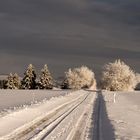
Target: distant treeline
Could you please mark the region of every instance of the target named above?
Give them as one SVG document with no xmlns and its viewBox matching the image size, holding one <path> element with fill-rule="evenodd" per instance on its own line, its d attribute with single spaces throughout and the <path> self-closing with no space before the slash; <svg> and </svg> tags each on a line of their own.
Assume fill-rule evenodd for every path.
<svg viewBox="0 0 140 140">
<path fill-rule="evenodd" d="M 53 89 L 53 87 L 56 87 L 64 89 L 81 89 L 86 88 L 94 90 L 97 88 L 95 75 L 93 71 L 87 67 L 86 66 L 82 66 L 77 68 L 70 69 L 66 72 L 63 80 L 60 84 L 55 80 L 53 78 L 48 68 L 47 64 L 45 64 L 43 68 L 41 70 L 38 79 L 36 72 L 35 67 L 31 64 L 30 63 L 26 70 L 23 78 L 20 78 L 17 73 L 11 73 L 6 77 L 8 78 L 0 80 L 0 88 L 5 89 Z M 135 89 L 140 82 L 140 75 L 139 73 L 135 73 L 131 68 L 122 61 L 120 60 L 116 60 L 115 62 L 106 64 L 104 65 L 102 73 L 99 84 L 98 83 L 98 88 L 113 91 L 131 91 Z"/>
</svg>

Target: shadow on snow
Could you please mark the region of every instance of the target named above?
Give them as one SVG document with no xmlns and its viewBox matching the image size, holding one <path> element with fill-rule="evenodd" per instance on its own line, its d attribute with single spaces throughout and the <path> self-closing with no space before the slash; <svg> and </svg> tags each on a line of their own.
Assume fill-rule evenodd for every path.
<svg viewBox="0 0 140 140">
<path fill-rule="evenodd" d="M 89 134 L 89 138 L 92 140 L 115 140 L 114 128 L 109 119 L 107 112 L 105 101 L 101 91 L 98 91 L 97 93 L 98 95 L 96 96 L 98 96 L 96 100 L 94 105 L 92 117 L 92 121 L 91 128 Z"/>
</svg>

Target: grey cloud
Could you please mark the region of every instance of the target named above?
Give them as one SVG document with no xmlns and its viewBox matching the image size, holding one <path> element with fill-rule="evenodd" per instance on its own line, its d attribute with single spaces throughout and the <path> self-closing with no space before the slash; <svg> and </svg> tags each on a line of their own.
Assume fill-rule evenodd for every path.
<svg viewBox="0 0 140 140">
<path fill-rule="evenodd" d="M 29 63 L 33 63 L 39 67 L 44 63 L 48 63 L 54 72 L 58 71 L 58 74 L 62 74 L 64 70 L 70 67 L 76 66 L 84 64 L 93 67 L 98 73 L 104 63 L 112 61 L 117 58 L 121 58 L 127 62 L 138 71 L 140 71 L 139 63 L 140 55 L 140 14 L 140 2 L 137 0 L 99 0 L 77 0 L 73 1 L 69 0 L 6 0 L 0 0 L 0 64 L 3 68 L 0 69 L 0 73 L 4 72 L 8 73 L 10 70 L 7 65 L 8 60 L 11 71 L 17 69 L 18 73 L 22 73 L 21 69 Z"/>
</svg>

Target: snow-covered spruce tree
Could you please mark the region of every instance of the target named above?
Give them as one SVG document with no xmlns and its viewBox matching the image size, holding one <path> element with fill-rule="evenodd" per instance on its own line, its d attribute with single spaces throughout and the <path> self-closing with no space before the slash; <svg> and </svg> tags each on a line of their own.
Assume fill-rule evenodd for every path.
<svg viewBox="0 0 140 140">
<path fill-rule="evenodd" d="M 39 78 L 38 88 L 41 89 L 52 89 L 53 87 L 53 79 L 50 72 L 49 72 L 47 64 L 45 64 L 43 69 L 41 71 L 40 80 Z"/>
<path fill-rule="evenodd" d="M 14 87 L 13 76 L 13 74 L 11 72 L 7 78 L 7 84 L 6 85 L 7 89 L 14 89 L 15 85 Z"/>
<path fill-rule="evenodd" d="M 78 89 L 84 88 L 88 88 L 92 86 L 96 80 L 95 79 L 94 73 L 91 71 L 93 70 L 91 70 L 85 66 L 83 66 L 81 67 L 67 70 L 69 71 L 65 73 L 65 79 L 62 84 L 62 88 Z"/>
<path fill-rule="evenodd" d="M 12 73 L 10 73 L 7 79 L 7 84 L 6 85 L 7 89 L 20 89 L 21 83 L 19 77 L 15 72 L 14 76 Z"/>
<path fill-rule="evenodd" d="M 30 64 L 27 69 L 25 73 L 24 74 L 24 78 L 22 80 L 22 88 L 25 89 L 35 89 L 36 87 L 36 74 L 34 66 L 31 64 Z"/>
<path fill-rule="evenodd" d="M 116 60 L 114 63 L 110 63 L 105 65 L 102 74 L 101 84 L 102 88 L 107 90 L 114 91 L 130 91 L 134 90 L 137 84 L 136 77 L 135 73 L 132 71 L 130 67 L 120 60 Z"/>
<path fill-rule="evenodd" d="M 13 76 L 13 81 L 16 88 L 19 89 L 21 88 L 21 82 L 19 77 L 17 73 L 16 72 Z"/>
</svg>

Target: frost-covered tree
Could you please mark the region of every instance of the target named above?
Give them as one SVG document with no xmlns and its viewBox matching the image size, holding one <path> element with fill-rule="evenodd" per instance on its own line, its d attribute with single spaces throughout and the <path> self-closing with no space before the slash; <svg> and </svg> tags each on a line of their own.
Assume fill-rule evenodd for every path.
<svg viewBox="0 0 140 140">
<path fill-rule="evenodd" d="M 53 79 L 50 72 L 49 71 L 47 64 L 45 64 L 43 70 L 42 68 L 41 73 L 38 85 L 39 87 L 37 88 L 42 89 L 52 89 L 53 87 Z"/>
<path fill-rule="evenodd" d="M 21 82 L 19 77 L 17 73 L 16 72 L 13 76 L 13 81 L 16 88 L 19 89 L 21 88 Z"/>
<path fill-rule="evenodd" d="M 21 83 L 19 77 L 16 73 L 14 74 L 10 73 L 7 79 L 7 84 L 6 85 L 7 89 L 20 89 Z"/>
<path fill-rule="evenodd" d="M 82 67 L 71 69 L 67 70 L 69 71 L 65 73 L 65 79 L 62 84 L 62 88 L 66 88 L 75 89 L 87 88 L 91 87 L 96 80 L 95 79 L 94 72 L 87 67 L 86 66 L 82 66 Z"/>
<path fill-rule="evenodd" d="M 13 74 L 11 72 L 7 78 L 7 84 L 6 85 L 7 89 L 14 89 L 15 85 L 14 87 L 13 76 Z"/>
<path fill-rule="evenodd" d="M 30 64 L 24 74 L 24 78 L 22 80 L 22 88 L 25 89 L 35 89 L 36 87 L 36 74 L 34 66 L 31 64 Z"/>
<path fill-rule="evenodd" d="M 120 60 L 116 60 L 114 63 L 110 63 L 105 65 L 102 74 L 101 84 L 103 89 L 114 91 L 130 91 L 134 90 L 137 84 L 136 77 L 135 73 L 132 71 L 130 67 Z"/>
<path fill-rule="evenodd" d="M 138 85 L 140 82 L 140 73 L 136 73 L 136 77 L 137 83 Z"/>
<path fill-rule="evenodd" d="M 136 79 L 137 83 L 136 90 L 140 90 L 140 73 L 136 73 Z"/>
</svg>

